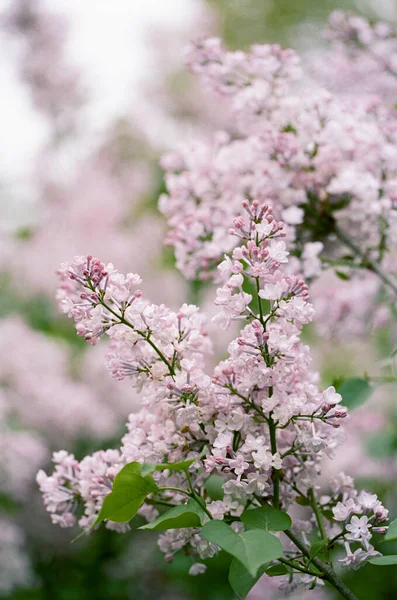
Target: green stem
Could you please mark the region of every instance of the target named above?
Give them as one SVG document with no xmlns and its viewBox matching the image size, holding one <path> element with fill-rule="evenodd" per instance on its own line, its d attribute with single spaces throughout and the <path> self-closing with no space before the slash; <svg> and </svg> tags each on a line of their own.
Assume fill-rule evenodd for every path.
<svg viewBox="0 0 397 600">
<path fill-rule="evenodd" d="M 313 508 L 320 533 L 321 536 L 323 540 L 327 539 L 327 535 L 325 530 L 323 521 L 322 516 L 318 507 L 318 505 L 312 488 L 310 488 L 308 492 L 308 496 L 310 501 L 311 507 Z"/>
<path fill-rule="evenodd" d="M 278 469 L 273 469 L 273 506 L 279 509 L 280 481 L 280 474 Z M 269 414 L 268 424 L 269 428 L 271 448 L 271 451 L 273 455 L 277 453 L 276 427 L 276 426 L 271 411 Z M 269 397 L 272 396 L 270 392 L 273 388 L 269 388 Z"/>
<path fill-rule="evenodd" d="M 188 471 L 186 470 L 185 472 L 187 479 L 189 487 L 190 490 L 192 495 L 194 496 L 196 495 L 193 487 L 190 475 Z"/>
<path fill-rule="evenodd" d="M 278 508 L 280 503 L 280 475 L 279 470 L 272 468 L 273 490 L 273 506 Z M 277 426 L 272 416 L 272 410 L 267 419 L 269 430 L 271 449 L 272 454 L 277 454 L 277 447 L 276 432 Z M 257 300 L 259 308 L 260 321 L 266 332 L 266 324 L 272 313 L 268 317 L 265 322 L 264 318 L 261 298 L 259 295 L 260 285 L 259 277 L 255 278 L 256 282 Z M 272 367 L 272 361 L 269 356 L 268 347 L 266 342 L 265 347 L 265 351 L 262 355 L 268 368 Z M 273 387 L 271 386 L 268 394 L 270 399 L 273 393 Z"/>
<path fill-rule="evenodd" d="M 344 529 L 342 532 L 336 535 L 329 541 L 328 546 L 330 549 L 336 541 L 344 535 L 345 531 Z"/>
<path fill-rule="evenodd" d="M 164 487 L 158 488 L 158 491 L 166 491 L 168 490 L 177 492 L 185 495 L 196 502 L 200 507 L 203 511 L 204 510 L 208 517 L 212 520 L 213 518 L 211 514 L 206 507 L 205 502 L 206 501 L 201 502 L 197 496 L 194 491 L 188 492 L 187 491 L 180 488 L 172 487 L 166 486 L 168 487 Z M 191 481 L 190 484 L 191 486 Z"/>
<path fill-rule="evenodd" d="M 322 578 L 327 581 L 347 600 L 359 600 L 357 597 L 344 583 L 335 573 L 332 566 L 326 564 L 317 557 L 311 558 L 311 562 L 323 573 Z M 293 542 L 302 553 L 305 556 L 310 559 L 310 551 L 302 541 L 289 530 L 286 530 L 285 533 L 289 539 Z"/>
<path fill-rule="evenodd" d="M 259 309 L 260 321 L 263 326 L 264 324 L 264 318 L 262 305 L 261 301 L 261 297 L 259 295 L 260 288 L 260 284 L 259 277 L 255 277 L 256 281 L 257 299 Z"/>
<path fill-rule="evenodd" d="M 189 497 L 193 496 L 192 495 L 191 492 L 189 492 L 180 488 L 179 488 L 168 486 L 164 487 L 157 488 L 159 492 L 164 491 L 174 491 L 185 495 Z"/>
<path fill-rule="evenodd" d="M 131 328 L 147 342 L 155 351 L 160 358 L 166 365 L 168 369 L 171 376 L 174 376 L 175 374 L 174 366 L 168 361 L 164 355 L 160 350 L 150 339 L 147 334 L 138 330 L 128 321 L 111 308 L 102 300 L 101 303 L 105 308 L 119 320 L 119 322 Z"/>
<path fill-rule="evenodd" d="M 315 572 L 298 564 L 293 561 L 288 560 L 283 558 L 279 558 L 278 561 L 292 568 L 302 572 L 305 573 L 310 574 L 310 575 L 319 577 L 323 574 Z"/>
</svg>

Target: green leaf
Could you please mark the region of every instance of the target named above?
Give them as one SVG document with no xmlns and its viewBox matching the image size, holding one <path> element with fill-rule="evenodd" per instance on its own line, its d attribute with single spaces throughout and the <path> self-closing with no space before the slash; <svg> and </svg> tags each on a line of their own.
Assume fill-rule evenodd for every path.
<svg viewBox="0 0 397 600">
<path fill-rule="evenodd" d="M 290 573 L 290 569 L 288 569 L 286 565 L 282 564 L 277 564 L 270 567 L 265 571 L 267 575 L 271 577 L 280 576 Z"/>
<path fill-rule="evenodd" d="M 367 451 L 370 456 L 380 460 L 390 457 L 395 453 L 396 449 L 396 438 L 394 430 L 389 431 L 381 430 L 380 432 L 369 437 L 365 440 L 366 444 Z"/>
<path fill-rule="evenodd" d="M 372 564 L 379 566 L 383 566 L 396 565 L 397 563 L 397 555 L 390 555 L 386 556 L 382 556 L 376 557 L 368 561 Z"/>
<path fill-rule="evenodd" d="M 345 280 L 350 280 L 350 276 L 346 273 L 342 271 L 338 270 L 335 270 L 335 273 L 340 279 Z"/>
<path fill-rule="evenodd" d="M 126 485 L 130 483 L 132 477 L 136 475 L 143 476 L 142 471 L 142 467 L 145 466 L 138 462 L 132 462 L 124 466 L 121 470 L 116 476 L 114 480 L 112 490 L 119 485 Z"/>
<path fill-rule="evenodd" d="M 206 514 L 202 508 L 193 500 L 189 500 L 186 504 L 173 507 L 153 521 L 139 528 L 140 529 L 162 531 L 179 528 L 197 527 L 201 527 L 206 516 Z"/>
<path fill-rule="evenodd" d="M 238 560 L 234 558 L 229 569 L 229 583 L 232 588 L 240 597 L 244 599 L 252 588 L 264 573 L 266 569 L 267 565 L 262 566 L 255 577 L 251 576 L 247 570 Z"/>
<path fill-rule="evenodd" d="M 149 476 L 144 477 L 140 474 L 142 465 L 139 463 L 129 463 L 122 469 L 114 479 L 112 491 L 109 495 L 105 497 L 101 510 L 94 524 L 97 525 L 105 519 L 111 520 L 117 522 L 127 522 L 134 517 L 148 494 L 155 492 L 158 488 L 153 479 Z"/>
<path fill-rule="evenodd" d="M 342 404 L 351 410 L 353 410 L 357 408 L 367 401 L 375 389 L 364 379 L 356 377 L 345 380 L 338 388 L 337 392 L 342 395 Z"/>
<path fill-rule="evenodd" d="M 333 513 L 331 509 L 322 509 L 321 512 L 322 515 L 329 521 L 333 523 L 334 523 L 334 517 Z"/>
<path fill-rule="evenodd" d="M 282 545 L 277 538 L 263 530 L 257 529 L 247 531 L 241 534 L 237 534 L 232 528 L 222 521 L 216 520 L 212 520 L 204 525 L 201 532 L 202 537 L 215 544 L 239 560 L 248 570 L 252 577 L 256 577 L 258 571 L 261 566 L 278 558 L 282 555 L 283 551 Z"/>
<path fill-rule="evenodd" d="M 225 482 L 225 480 L 222 476 L 218 475 L 212 475 L 205 481 L 204 486 L 209 496 L 213 500 L 223 500 L 224 494 L 223 486 Z"/>
<path fill-rule="evenodd" d="M 283 511 L 270 506 L 262 506 L 264 507 L 246 511 L 241 515 L 241 519 L 246 527 L 249 529 L 263 529 L 267 531 L 282 531 L 287 529 L 292 525 L 292 521 L 288 514 Z"/>
<path fill-rule="evenodd" d="M 315 542 L 314 542 L 310 548 L 310 560 L 311 560 L 323 552 L 328 545 L 329 541 L 328 538 L 317 541 Z"/>
<path fill-rule="evenodd" d="M 394 519 L 390 524 L 384 538 L 385 541 L 392 541 L 397 540 L 397 519 Z"/>
<path fill-rule="evenodd" d="M 143 463 L 145 464 L 141 464 L 141 475 L 144 477 L 153 473 L 156 469 L 156 465 L 151 463 Z"/>
<path fill-rule="evenodd" d="M 195 458 L 182 461 L 173 463 L 164 463 L 156 465 L 155 466 L 155 470 L 158 471 L 164 470 L 166 469 L 178 471 L 186 471 L 192 464 L 198 460 L 198 457 L 195 457 Z"/>
<path fill-rule="evenodd" d="M 310 502 L 307 498 L 300 496 L 298 496 L 295 501 L 298 504 L 302 506 L 310 506 Z"/>
</svg>

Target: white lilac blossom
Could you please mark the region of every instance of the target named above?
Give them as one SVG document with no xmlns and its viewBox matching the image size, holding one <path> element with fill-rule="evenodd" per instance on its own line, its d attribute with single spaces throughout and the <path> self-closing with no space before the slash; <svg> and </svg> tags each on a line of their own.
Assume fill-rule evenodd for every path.
<svg viewBox="0 0 397 600">
<path fill-rule="evenodd" d="M 65 451 L 54 454 L 55 470 L 51 476 L 41 471 L 37 479 L 53 521 L 66 528 L 78 523 L 84 530 L 98 524 L 113 484 L 126 468 L 133 468 L 133 477 L 139 477 L 139 485 L 147 486 L 139 512 L 150 523 L 158 517 L 162 502 L 181 507 L 188 496 L 204 510 L 204 519 L 228 523 L 237 534 L 245 530 L 241 514 L 249 507 L 289 510 L 300 503 L 311 507 L 310 530 L 321 536 L 330 550 L 335 544 L 347 550 L 345 565 L 359 566 L 376 554 L 369 542 L 374 533 L 383 533 L 387 512 L 375 495 L 356 490 L 352 479 L 341 475 L 332 483 L 328 494 L 319 494 L 319 479 L 323 461 L 329 459 L 342 440 L 340 425 L 348 413 L 334 387 L 320 390 L 317 375 L 310 370 L 310 350 L 301 340 L 302 327 L 314 318 L 305 280 L 289 272 L 285 226 L 274 218 L 270 205 L 244 200 L 240 214 L 236 216 L 229 234 L 236 239 L 232 253 L 219 266 L 221 283 L 215 301 L 220 310 L 214 319 L 224 329 L 234 322 L 241 324 L 240 335 L 229 344 L 227 357 L 215 367 L 211 376 L 205 370 L 205 358 L 211 351 L 211 343 L 206 332 L 205 319 L 195 306 L 184 304 L 176 313 L 143 297 L 140 275 L 130 273 L 125 276 L 91 256 L 78 258 L 61 266 L 58 299 L 62 308 L 75 321 L 77 333 L 94 346 L 105 333 L 112 340 L 107 364 L 116 379 L 130 379 L 134 387 L 142 391 L 142 409 L 131 415 L 119 450 L 100 451 L 79 461 Z M 336 581 L 328 565 L 314 557 L 315 572 L 310 568 L 307 523 L 298 519 L 281 539 L 287 552 L 288 575 L 282 585 L 315 585 L 323 580 Z M 160 534 L 159 545 L 169 562 L 182 549 L 193 557 L 192 575 L 203 571 L 200 561 L 212 557 L 219 549 L 195 527 L 170 529 Z M 215 475 L 222 485 L 222 499 L 213 500 L 205 485 L 209 478 Z M 141 465 L 150 465 L 150 480 L 136 474 Z M 125 532 L 129 525 L 109 521 L 108 526 Z M 186 467 L 171 468 L 187 460 Z M 243 290 L 250 284 L 250 293 Z"/>
<path fill-rule="evenodd" d="M 247 53 L 225 51 L 218 39 L 204 38 L 191 45 L 187 53 L 189 67 L 212 92 L 223 97 L 230 107 L 230 132 L 218 131 L 210 138 L 190 142 L 163 158 L 168 193 L 161 196 L 159 206 L 169 223 L 168 243 L 174 246 L 178 268 L 189 279 L 211 279 L 216 277 L 216 267 L 224 253 L 230 256 L 238 239 L 230 234 L 228 225 L 239 213 L 241 202 L 247 197 L 269 202 L 276 218 L 285 220 L 285 243 L 291 255 L 289 266 L 291 272 L 300 273 L 310 280 L 317 278 L 325 268 L 346 268 L 345 277 L 357 277 L 362 271 L 374 274 L 377 292 L 382 281 L 393 294 L 397 293 L 396 273 L 397 209 L 396 199 L 397 165 L 395 149 L 397 129 L 395 106 L 381 95 L 364 93 L 359 96 L 331 93 L 314 80 L 303 79 L 296 53 L 272 45 L 254 46 Z M 335 16 L 333 21 L 345 43 L 358 52 L 367 41 L 357 45 L 356 38 L 379 40 L 375 58 L 385 63 L 395 59 L 397 43 L 395 35 L 381 27 L 372 27 L 359 19 L 346 19 Z M 327 296 L 320 301 L 327 306 L 324 315 L 333 308 Z M 350 301 L 349 311 L 354 311 L 354 302 Z M 365 30 L 365 35 L 358 35 L 357 30 Z M 373 308 L 363 301 L 369 312 Z M 393 54 L 387 52 L 392 44 Z"/>
</svg>

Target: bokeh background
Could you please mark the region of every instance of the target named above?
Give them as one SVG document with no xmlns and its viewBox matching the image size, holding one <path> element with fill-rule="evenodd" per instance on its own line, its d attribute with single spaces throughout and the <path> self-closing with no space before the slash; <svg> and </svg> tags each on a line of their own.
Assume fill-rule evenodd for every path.
<svg viewBox="0 0 397 600">
<path fill-rule="evenodd" d="M 392 0 L 316 0 L 111 0 L 0 0 L 0 151 L 0 597 L 16 600 L 120 600 L 157 598 L 163 600 L 230 600 L 234 597 L 227 583 L 228 559 L 222 555 L 210 562 L 205 576 L 188 577 L 184 556 L 166 566 L 150 533 L 120 534 L 103 529 L 88 538 L 70 543 L 76 532 L 54 528 L 43 508 L 35 480 L 37 470 L 48 466 L 52 451 L 63 447 L 81 459 L 88 452 L 117 445 L 128 414 L 139 406 L 139 398 L 126 382 L 115 382 L 102 366 L 105 347 L 87 347 L 75 334 L 72 324 L 57 314 L 54 297 L 58 264 L 76 255 L 91 253 L 116 264 L 120 270 L 131 269 L 143 275 L 146 293 L 156 302 L 166 302 L 175 308 L 186 298 L 209 306 L 213 291 L 194 282 L 187 285 L 175 269 L 172 251 L 162 244 L 166 225 L 157 210 L 157 200 L 164 187 L 159 157 L 180 142 L 224 126 L 221 111 L 184 69 L 183 48 L 190 39 L 204 33 L 219 34 L 230 48 L 247 48 L 251 43 L 277 42 L 313 57 L 323 47 L 321 32 L 332 9 L 353 9 L 357 14 L 394 23 L 397 18 L 397 4 Z M 395 387 L 383 386 L 369 403 L 355 413 L 343 455 L 337 458 L 334 469 L 351 471 L 363 486 L 368 484 L 396 514 L 397 436 L 397 410 L 393 410 Z M 380 330 L 364 337 L 351 333 L 348 339 L 323 342 L 315 331 L 308 332 L 324 382 L 362 373 L 394 349 L 390 331 Z M 370 565 L 358 573 L 349 573 L 347 579 L 361 600 L 397 599 L 397 575 L 393 567 L 378 570 Z M 278 597 L 277 593 L 258 584 L 249 598 L 265 600 Z M 299 599 L 320 598 L 309 591 L 300 593 Z"/>
</svg>

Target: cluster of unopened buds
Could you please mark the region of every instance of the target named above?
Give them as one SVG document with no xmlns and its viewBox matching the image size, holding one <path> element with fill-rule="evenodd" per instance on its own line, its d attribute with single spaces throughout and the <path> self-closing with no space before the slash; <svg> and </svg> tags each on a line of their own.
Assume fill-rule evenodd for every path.
<svg viewBox="0 0 397 600">
<path fill-rule="evenodd" d="M 218 267 L 220 283 L 215 300 L 221 311 L 213 318 L 224 329 L 234 322 L 242 324 L 239 335 L 228 345 L 228 356 L 215 367 L 211 377 L 205 370 L 205 358 L 212 350 L 205 326 L 205 320 L 195 306 L 184 305 L 176 312 L 149 302 L 136 287 L 142 282 L 137 274 L 122 275 L 93 257 L 80 257 L 60 269 L 61 285 L 58 298 L 64 310 L 75 320 L 77 332 L 94 344 L 105 332 L 112 340 L 107 364 L 116 378 L 129 377 L 136 388 L 145 390 L 140 411 L 131 415 L 119 450 L 100 451 L 79 462 L 65 451 L 55 455 L 56 469 L 52 475 L 39 474 L 38 479 L 46 506 L 54 522 L 68 527 L 78 522 L 83 529 L 92 528 L 105 520 L 108 526 L 126 532 L 129 520 L 138 512 L 149 523 L 144 527 L 160 531 L 159 545 L 169 561 L 181 549 L 193 556 L 192 575 L 205 571 L 205 564 L 194 562 L 212 557 L 220 547 L 232 554 L 251 575 L 253 586 L 260 564 L 251 564 L 247 555 L 238 555 L 239 544 L 254 544 L 257 535 L 268 545 L 262 561 L 270 566 L 283 565 L 286 581 L 313 585 L 324 580 L 335 584 L 336 579 L 328 558 L 333 546 L 346 544 L 345 565 L 357 566 L 379 555 L 369 543 L 372 533 L 383 533 L 387 513 L 376 496 L 356 491 L 350 477 L 333 484 L 329 495 L 319 495 L 321 464 L 341 441 L 338 427 L 347 414 L 341 397 L 332 386 L 321 392 L 317 385 L 317 374 L 310 372 L 310 350 L 300 340 L 302 326 L 312 320 L 313 311 L 304 279 L 288 272 L 288 256 L 283 223 L 275 220 L 268 204 L 244 201 L 242 213 L 235 218 L 231 233 L 238 241 Z M 301 503 L 312 512 L 306 524 L 294 514 Z M 320 536 L 324 557 L 313 557 L 311 548 Z M 225 538 L 236 536 L 231 548 Z M 169 512 L 163 513 L 164 503 L 170 505 Z M 270 525 L 263 531 L 262 518 Z M 252 548 L 252 556 L 263 551 Z M 350 544 L 360 545 L 353 553 Z M 234 588 L 239 592 L 238 576 Z"/>
<path fill-rule="evenodd" d="M 105 265 L 98 260 L 89 255 L 85 257 L 76 258 L 72 266 L 62 265 L 58 273 L 65 283 L 58 289 L 58 299 L 63 302 L 63 311 L 75 319 L 77 334 L 83 336 L 87 342 L 95 345 L 102 334 L 119 321 L 119 315 L 124 314 L 134 301 L 142 296 L 141 291 L 133 289 L 143 281 L 138 275 L 130 273 L 125 277 L 114 272 L 112 265 L 107 265 L 109 270 L 105 270 Z M 69 284 L 75 281 L 82 287 L 75 289 Z M 105 306 L 105 300 L 109 300 L 109 306 Z M 118 310 L 118 315 L 114 315 L 114 310 Z"/>
</svg>

